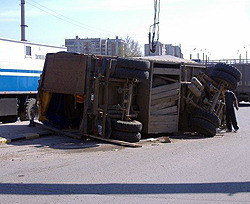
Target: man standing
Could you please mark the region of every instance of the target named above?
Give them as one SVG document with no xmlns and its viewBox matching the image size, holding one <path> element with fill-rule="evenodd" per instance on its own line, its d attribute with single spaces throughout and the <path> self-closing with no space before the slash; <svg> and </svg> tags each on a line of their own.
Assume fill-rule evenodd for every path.
<svg viewBox="0 0 250 204">
<path fill-rule="evenodd" d="M 226 112 L 226 120 L 227 132 L 232 132 L 232 126 L 233 124 L 234 132 L 237 132 L 239 128 L 237 124 L 236 115 L 235 116 L 234 106 L 237 110 L 238 111 L 239 109 L 238 100 L 233 92 L 228 90 L 224 90 L 223 92 L 225 96 Z"/>
</svg>

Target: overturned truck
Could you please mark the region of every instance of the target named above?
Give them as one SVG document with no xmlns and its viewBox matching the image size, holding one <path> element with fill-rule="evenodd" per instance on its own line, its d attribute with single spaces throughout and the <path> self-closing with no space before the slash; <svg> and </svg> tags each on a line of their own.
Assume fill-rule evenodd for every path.
<svg viewBox="0 0 250 204">
<path fill-rule="evenodd" d="M 236 68 L 228 65 L 218 65 L 210 76 L 206 75 L 206 67 L 200 64 L 171 56 L 155 56 L 129 59 L 105 56 L 98 56 L 61 52 L 59 53 L 47 54 L 43 72 L 40 79 L 38 94 L 39 120 L 45 124 L 60 129 L 74 130 L 83 135 L 93 135 L 102 138 L 110 138 L 130 142 L 138 142 L 141 138 L 141 132 L 143 135 L 164 133 L 193 132 L 206 136 L 214 136 L 218 127 L 222 125 L 224 101 L 222 89 L 235 89 L 242 74 Z"/>
</svg>

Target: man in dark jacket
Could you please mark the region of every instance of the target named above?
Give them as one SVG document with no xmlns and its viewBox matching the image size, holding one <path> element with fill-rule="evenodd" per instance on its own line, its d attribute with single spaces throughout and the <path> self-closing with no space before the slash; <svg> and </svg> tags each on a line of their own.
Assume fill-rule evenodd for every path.
<svg viewBox="0 0 250 204">
<path fill-rule="evenodd" d="M 239 128 L 237 124 L 236 115 L 235 116 L 234 106 L 238 112 L 239 109 L 238 100 L 233 92 L 228 90 L 224 90 L 223 92 L 225 96 L 226 112 L 226 120 L 227 132 L 232 132 L 232 126 L 233 124 L 234 132 L 237 132 Z"/>
</svg>

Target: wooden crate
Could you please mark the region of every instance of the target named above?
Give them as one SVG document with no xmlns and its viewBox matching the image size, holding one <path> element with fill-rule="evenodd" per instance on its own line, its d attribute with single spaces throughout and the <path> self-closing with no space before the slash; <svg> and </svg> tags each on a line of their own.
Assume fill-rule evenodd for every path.
<svg viewBox="0 0 250 204">
<path fill-rule="evenodd" d="M 202 69 L 206 68 L 198 63 L 196 64 L 191 62 L 185 61 L 184 62 L 179 59 L 175 61 L 169 61 L 164 59 L 157 56 L 157 58 L 153 57 L 145 57 L 140 59 L 146 59 L 151 62 L 150 75 L 149 80 L 142 82 L 138 87 L 137 103 L 139 106 L 139 111 L 138 120 L 143 123 L 143 128 L 142 132 L 148 134 L 169 133 L 178 132 L 179 130 L 180 111 L 181 95 L 181 85 L 183 81 L 188 81 Z"/>
</svg>

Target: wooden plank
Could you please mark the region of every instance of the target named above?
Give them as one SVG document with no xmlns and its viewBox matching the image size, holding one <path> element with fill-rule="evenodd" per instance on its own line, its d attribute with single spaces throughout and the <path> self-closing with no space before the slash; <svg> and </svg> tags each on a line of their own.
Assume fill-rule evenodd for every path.
<svg viewBox="0 0 250 204">
<path fill-rule="evenodd" d="M 172 124 L 174 125 L 167 125 L 162 127 L 152 126 L 149 127 L 149 134 L 154 134 L 165 133 L 169 133 L 178 132 L 178 125 L 176 124 Z"/>
<path fill-rule="evenodd" d="M 179 95 L 178 97 L 178 95 L 173 95 L 175 96 L 166 97 L 151 101 L 151 106 L 153 106 L 165 103 L 172 101 L 174 101 L 178 100 Z"/>
<path fill-rule="evenodd" d="M 173 107 L 169 107 L 155 111 L 152 111 L 151 109 L 151 115 L 164 115 L 172 113 L 178 113 L 178 109 L 177 106 L 171 106 Z"/>
<path fill-rule="evenodd" d="M 174 121 L 177 121 L 178 117 L 178 115 L 159 115 L 161 116 L 157 115 L 159 116 L 150 115 L 150 123 L 153 122 L 157 122 L 166 121 L 166 123 Z"/>
<path fill-rule="evenodd" d="M 176 122 L 172 122 L 170 123 L 150 123 L 149 126 L 151 128 L 158 128 L 162 129 L 162 128 L 166 127 L 170 128 L 171 127 L 177 126 L 179 124 Z"/>
<path fill-rule="evenodd" d="M 88 138 L 102 141 L 122 146 L 131 147 L 141 147 L 143 146 L 138 144 L 126 142 L 117 140 L 109 139 L 96 136 L 87 134 L 83 134 L 83 135 L 79 133 L 80 134 L 66 132 L 62 130 L 48 126 L 35 122 L 34 122 L 36 126 L 49 130 L 53 131 L 54 132 L 65 135 L 72 138 L 79 139 L 83 139 L 84 137 L 88 137 Z"/>
<path fill-rule="evenodd" d="M 179 87 L 179 83 L 170 83 L 172 84 L 168 84 L 166 85 L 160 86 L 153 88 L 152 89 L 151 95 L 152 94 L 157 94 L 162 92 L 169 91 L 174 89 L 178 89 Z"/>
<path fill-rule="evenodd" d="M 98 140 L 106 142 L 113 144 L 119 145 L 121 146 L 132 147 L 136 148 L 141 147 L 143 146 L 135 143 L 131 143 L 123 141 L 111 139 L 98 137 L 93 135 L 89 135 L 89 134 L 87 135 L 83 135 L 89 138 Z"/>
<path fill-rule="evenodd" d="M 177 79 L 173 79 L 169 77 L 166 77 L 166 75 L 162 76 L 163 75 L 157 75 L 157 77 L 167 81 L 175 82 L 179 82 L 179 79 L 175 80 Z"/>
<path fill-rule="evenodd" d="M 156 94 L 152 95 L 151 99 L 152 101 L 158 99 L 166 97 L 175 95 L 179 93 L 179 89 L 174 89 L 176 90 L 172 90 Z"/>
<path fill-rule="evenodd" d="M 174 133 L 178 132 L 178 129 L 175 127 L 169 127 L 171 128 L 158 129 L 152 128 L 154 129 L 149 128 L 149 134 L 154 134 L 169 133 Z"/>
<path fill-rule="evenodd" d="M 150 122 L 150 128 L 160 128 L 158 129 L 170 128 L 174 127 L 178 124 L 176 123 L 159 124 L 151 124 Z"/>
<path fill-rule="evenodd" d="M 171 121 L 169 122 L 163 123 L 155 122 L 151 122 L 149 123 L 149 127 L 154 127 L 155 128 L 167 126 L 170 127 L 174 126 L 178 126 L 178 121 Z"/>
<path fill-rule="evenodd" d="M 180 69 L 168 68 L 154 68 L 153 70 L 153 74 L 157 74 L 168 75 L 180 75 Z"/>
<path fill-rule="evenodd" d="M 169 101 L 162 103 L 158 104 L 153 106 L 151 106 L 151 112 L 152 112 L 163 109 L 169 107 L 177 105 L 177 99 L 173 99 L 175 100 L 171 100 L 168 102 Z"/>
</svg>

